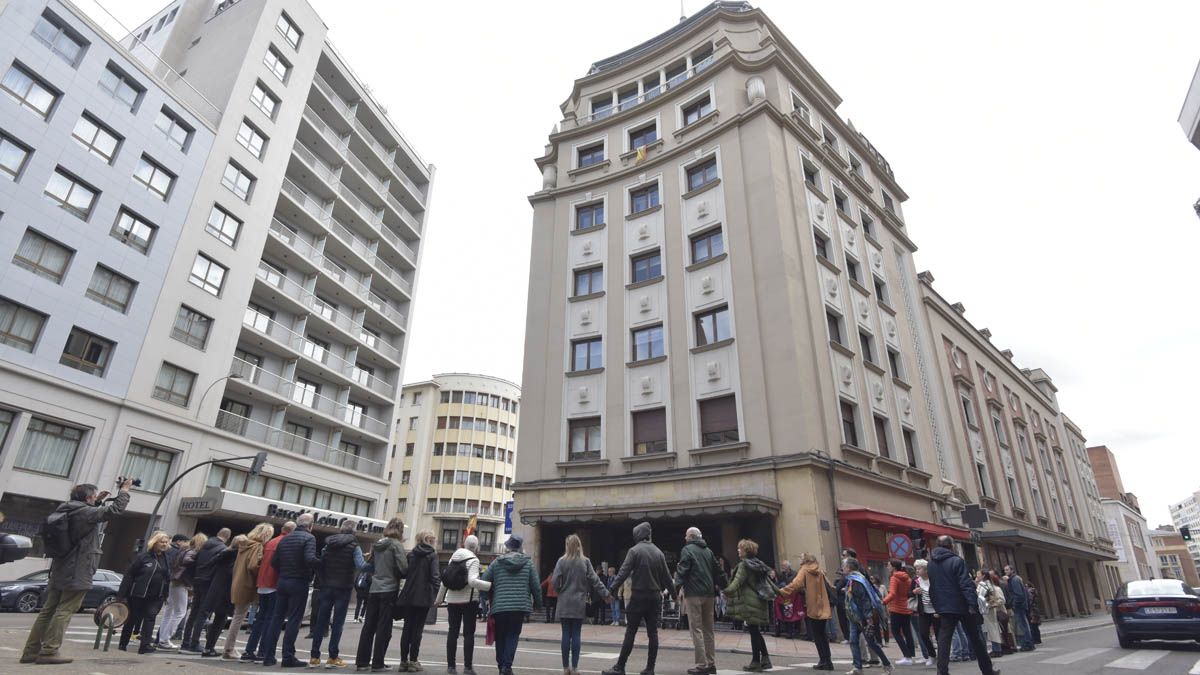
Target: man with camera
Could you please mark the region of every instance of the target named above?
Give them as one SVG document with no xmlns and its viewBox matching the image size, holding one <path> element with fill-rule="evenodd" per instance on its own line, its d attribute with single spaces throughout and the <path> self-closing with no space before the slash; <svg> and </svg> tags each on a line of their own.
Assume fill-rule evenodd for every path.
<svg viewBox="0 0 1200 675">
<path fill-rule="evenodd" d="M 45 604 L 34 622 L 20 659 L 20 663 L 55 664 L 71 663 L 72 659 L 58 654 L 67 627 L 74 613 L 78 610 L 87 591 L 91 590 L 101 551 L 101 525 L 123 513 L 130 499 L 129 490 L 134 481 L 123 477 L 119 482 L 119 493 L 109 501 L 109 491 L 101 491 L 93 484 L 81 484 L 73 487 L 68 501 L 61 504 L 47 519 L 42 531 L 43 545 L 47 556 L 52 558 Z"/>
</svg>

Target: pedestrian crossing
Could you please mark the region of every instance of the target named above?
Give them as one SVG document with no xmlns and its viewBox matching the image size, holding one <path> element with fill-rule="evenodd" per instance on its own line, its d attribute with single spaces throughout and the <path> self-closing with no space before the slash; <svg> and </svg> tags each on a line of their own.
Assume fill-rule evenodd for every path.
<svg viewBox="0 0 1200 675">
<path fill-rule="evenodd" d="M 1168 650 L 1140 650 L 1135 651 L 1104 665 L 1109 668 L 1133 670 L 1145 670 L 1170 653 Z"/>
</svg>

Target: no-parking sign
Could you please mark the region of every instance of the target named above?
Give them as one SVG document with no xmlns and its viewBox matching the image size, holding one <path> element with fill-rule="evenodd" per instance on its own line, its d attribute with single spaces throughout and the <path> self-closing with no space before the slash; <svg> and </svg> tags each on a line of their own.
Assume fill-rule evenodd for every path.
<svg viewBox="0 0 1200 675">
<path fill-rule="evenodd" d="M 905 560 L 911 556 L 913 548 L 911 539 L 906 534 L 892 534 L 888 540 L 888 548 L 890 555 L 894 558 L 901 560 Z"/>
</svg>

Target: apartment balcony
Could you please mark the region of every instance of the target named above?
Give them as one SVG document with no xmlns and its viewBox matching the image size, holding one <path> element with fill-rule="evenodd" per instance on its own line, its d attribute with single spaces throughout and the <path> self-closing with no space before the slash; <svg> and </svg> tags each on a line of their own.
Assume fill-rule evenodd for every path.
<svg viewBox="0 0 1200 675">
<path fill-rule="evenodd" d="M 368 241 L 352 232 L 348 227 L 337 219 L 333 218 L 325 226 L 342 244 L 348 247 L 361 257 L 374 268 L 381 278 L 391 283 L 395 289 L 412 299 L 412 286 L 395 267 L 378 257 Z M 401 242 L 402 252 L 407 251 L 411 265 L 415 269 L 416 257 L 414 252 Z"/>
<path fill-rule="evenodd" d="M 365 299 L 369 308 L 374 309 L 382 317 L 392 323 L 395 328 L 402 332 L 407 330 L 406 316 L 393 306 L 393 304 L 381 296 L 371 291 Z"/>
<path fill-rule="evenodd" d="M 327 349 L 318 349 L 305 336 L 295 332 L 273 319 L 248 313 L 243 321 L 243 331 L 251 335 L 269 337 L 267 344 L 273 345 L 273 353 L 285 359 L 304 359 L 312 365 L 325 368 L 348 386 L 355 387 L 369 398 L 373 394 L 378 395 L 389 401 L 394 401 L 396 393 L 394 385 L 359 367 L 354 360 L 345 358 Z"/>
<path fill-rule="evenodd" d="M 274 427 L 266 424 L 225 411 L 219 411 L 214 428 L 241 437 L 246 440 L 296 454 L 357 473 L 379 478 L 384 476 L 383 464 Z"/>
<path fill-rule="evenodd" d="M 302 114 L 302 119 L 308 123 L 334 150 L 341 154 L 346 152 L 349 144 L 349 134 L 339 132 L 332 127 L 321 117 L 319 113 L 310 106 L 306 105 Z"/>
<path fill-rule="evenodd" d="M 330 188 L 340 185 L 341 175 L 341 169 L 333 167 L 323 160 L 310 150 L 298 142 L 293 147 L 293 154 L 301 160 L 313 173 L 326 182 Z"/>
<path fill-rule="evenodd" d="M 304 211 L 314 218 L 317 223 L 323 225 L 329 220 L 330 216 L 326 202 L 317 199 L 287 177 L 282 180 L 281 193 L 286 195 Z"/>
<path fill-rule="evenodd" d="M 711 66 L 719 54 L 714 53 L 697 62 L 690 68 L 673 76 L 657 86 L 645 91 L 636 97 L 617 101 L 611 105 L 599 108 L 587 114 L 577 116 L 570 112 L 560 125 L 562 131 L 583 126 L 605 119 L 632 109 L 642 104 L 657 98 L 671 90 L 681 86 Z M 594 98 L 599 96 L 592 96 L 581 103 L 586 106 Z"/>
<path fill-rule="evenodd" d="M 385 203 L 393 209 L 398 215 L 400 220 L 405 226 L 409 228 L 414 238 L 420 236 L 421 228 L 421 222 L 407 209 L 389 192 L 385 196 Z"/>
<path fill-rule="evenodd" d="M 348 122 L 353 122 L 356 114 L 356 106 L 347 103 L 335 92 L 330 84 L 320 74 L 315 74 L 313 80 L 313 85 L 327 100 L 334 109 Z"/>
<path fill-rule="evenodd" d="M 389 186 L 364 164 L 354 153 L 347 150 L 343 155 L 349 164 L 372 190 L 374 190 L 377 196 L 381 199 L 388 194 Z"/>
<path fill-rule="evenodd" d="M 273 239 L 283 244 L 288 251 L 313 264 L 311 270 L 304 270 L 308 273 L 322 273 L 327 277 L 335 281 L 353 296 L 366 301 L 371 293 L 369 286 L 364 282 L 362 276 L 350 269 L 341 267 L 281 221 L 274 218 L 268 227 Z"/>
</svg>

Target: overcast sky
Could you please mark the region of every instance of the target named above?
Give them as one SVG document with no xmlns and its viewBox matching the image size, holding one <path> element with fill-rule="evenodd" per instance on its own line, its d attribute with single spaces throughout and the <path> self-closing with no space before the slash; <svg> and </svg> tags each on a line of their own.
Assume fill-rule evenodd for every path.
<svg viewBox="0 0 1200 675">
<path fill-rule="evenodd" d="M 909 233 L 918 245 L 917 268 L 933 271 L 940 294 L 963 303 L 973 324 L 991 329 L 996 346 L 1013 349 L 1018 365 L 1043 368 L 1054 378 L 1063 410 L 1082 428 L 1090 444 L 1107 444 L 1116 452 L 1127 489 L 1137 493 L 1151 527 L 1170 521 L 1167 506 L 1200 488 L 1200 460 L 1194 428 L 1200 330 L 1195 295 L 1200 222 L 1190 206 L 1200 195 L 1200 151 L 1188 144 L 1176 120 L 1200 52 L 1200 3 L 1009 2 L 984 6 L 958 2 L 806 2 L 763 0 L 757 3 L 846 100 L 840 109 L 884 153 L 910 197 L 904 208 Z M 531 212 L 526 197 L 541 186 L 533 159 L 539 156 L 573 82 L 594 62 L 666 30 L 680 18 L 678 0 L 530 1 L 518 3 L 312 0 L 339 48 L 425 160 L 437 165 L 405 380 L 415 381 L 439 372 L 467 371 L 521 380 Z M 164 5 L 162 0 L 98 0 L 129 27 Z M 118 31 L 92 0 L 78 1 L 104 25 Z M 689 14 L 705 3 L 685 0 Z"/>
</svg>

